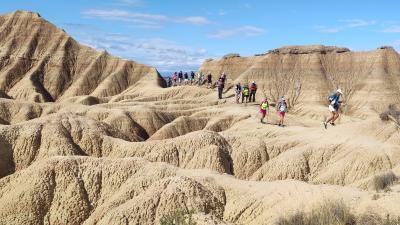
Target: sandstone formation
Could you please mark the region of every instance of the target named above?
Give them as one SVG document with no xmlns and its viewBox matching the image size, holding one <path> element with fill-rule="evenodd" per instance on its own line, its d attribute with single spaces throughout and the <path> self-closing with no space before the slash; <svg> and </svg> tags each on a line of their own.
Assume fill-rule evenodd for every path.
<svg viewBox="0 0 400 225">
<path fill-rule="evenodd" d="M 394 49 L 385 46 L 371 52 L 353 52 L 345 48 L 319 46 L 290 46 L 272 50 L 262 55 L 251 57 L 226 57 L 220 60 L 208 60 L 199 68 L 203 73 L 212 72 L 214 76 L 223 71 L 227 73 L 229 83 L 255 80 L 260 86 L 256 101 L 270 93 L 262 88 L 274 84 L 270 73 L 280 68 L 288 72 L 293 64 L 301 68 L 299 76 L 304 76 L 302 95 L 298 104 L 288 112 L 285 128 L 274 126 L 277 116 L 272 105 L 267 124 L 260 124 L 258 116 L 258 103 L 235 104 L 233 89 L 226 88 L 223 100 L 217 100 L 216 90 L 195 86 L 180 86 L 164 89 L 164 82 L 155 69 L 130 61 L 125 61 L 80 45 L 61 30 L 55 27 L 35 13 L 18 11 L 0 18 L 0 224 L 159 224 L 162 218 L 180 211 L 186 213 L 193 212 L 192 219 L 199 224 L 275 224 L 280 217 L 302 210 L 310 211 L 314 205 L 324 199 L 340 199 L 356 214 L 372 212 L 380 216 L 400 216 L 400 141 L 399 124 L 391 120 L 382 121 L 379 115 L 400 103 L 400 57 Z M 368 73 L 357 74 L 354 95 L 337 124 L 325 130 L 321 123 L 329 113 L 323 98 L 330 92 L 324 56 L 328 56 L 347 69 L 358 68 L 366 62 L 372 66 Z M 386 182 L 387 173 L 391 176 L 392 182 Z"/>
<path fill-rule="evenodd" d="M 115 95 L 134 85 L 142 78 L 146 76 L 158 76 L 157 71 L 153 68 L 131 61 L 122 60 L 112 56 L 105 52 L 98 52 L 88 47 L 79 44 L 62 30 L 43 19 L 39 14 L 29 12 L 18 11 L 0 17 L 0 89 L 15 99 L 26 100 L 38 102 L 52 102 L 80 95 L 89 95 L 101 98 Z"/>
</svg>

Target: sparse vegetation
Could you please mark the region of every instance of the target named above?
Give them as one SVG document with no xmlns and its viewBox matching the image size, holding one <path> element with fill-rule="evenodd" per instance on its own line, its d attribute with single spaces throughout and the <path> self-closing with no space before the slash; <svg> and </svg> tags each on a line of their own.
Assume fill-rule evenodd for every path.
<svg viewBox="0 0 400 225">
<path fill-rule="evenodd" d="M 193 220 L 192 215 L 193 215 L 193 211 L 179 210 L 177 210 L 169 214 L 163 216 L 160 220 L 160 225 L 196 225 L 197 223 Z"/>
<path fill-rule="evenodd" d="M 240 54 L 236 53 L 230 53 L 225 55 L 224 54 L 223 59 L 233 58 L 240 57 Z"/>
<path fill-rule="evenodd" d="M 381 120 L 386 121 L 390 121 L 395 122 L 400 128 L 400 111 L 398 111 L 395 105 L 391 104 L 388 108 L 388 111 L 381 113 L 380 116 Z"/>
<path fill-rule="evenodd" d="M 277 102 L 281 97 L 285 97 L 287 100 L 289 108 L 294 108 L 299 102 L 302 92 L 304 76 L 304 72 L 301 66 L 301 64 L 295 56 L 285 57 L 283 58 L 275 54 L 271 54 L 267 62 L 268 65 L 264 75 L 271 82 L 267 85 L 263 85 L 261 89 L 264 95 L 269 97 L 273 102 Z"/>
<path fill-rule="evenodd" d="M 398 179 L 395 174 L 391 171 L 389 171 L 382 173 L 374 176 L 374 177 L 372 180 L 371 185 L 374 190 L 378 192 L 378 191 L 383 190 L 388 190 L 389 186 L 393 185 Z"/>
<path fill-rule="evenodd" d="M 335 53 L 323 54 L 321 55 L 320 59 L 324 74 L 329 82 L 328 85 L 331 90 L 342 89 L 344 92 L 343 99 L 347 105 L 352 105 L 351 102 L 354 95 L 357 91 L 361 89 L 362 84 L 361 79 L 372 72 L 373 64 L 366 61 L 355 61 L 356 57 L 354 57 L 354 53 L 350 52 L 346 52 L 339 54 Z M 344 109 L 344 113 L 349 111 L 346 106 Z"/>
<path fill-rule="evenodd" d="M 310 213 L 298 212 L 293 215 L 286 218 L 280 218 L 277 225 L 351 225 L 356 224 L 356 220 L 355 216 L 351 213 L 349 208 L 341 201 L 325 200 L 320 204 L 315 207 Z"/>
<path fill-rule="evenodd" d="M 400 225 L 400 217 L 392 218 L 388 215 L 386 217 L 382 217 L 374 213 L 367 213 L 357 216 L 351 212 L 349 208 L 341 201 L 325 200 L 320 204 L 314 207 L 312 211 L 308 213 L 300 211 L 290 216 L 284 217 L 279 218 L 276 224 L 279 225 Z"/>
</svg>

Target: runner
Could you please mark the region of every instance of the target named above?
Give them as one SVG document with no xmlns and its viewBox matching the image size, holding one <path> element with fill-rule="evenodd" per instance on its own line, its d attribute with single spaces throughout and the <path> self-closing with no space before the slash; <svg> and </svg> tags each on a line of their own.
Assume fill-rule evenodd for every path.
<svg viewBox="0 0 400 225">
<path fill-rule="evenodd" d="M 203 83 L 203 74 L 200 72 L 198 72 L 197 76 L 198 86 L 201 86 Z"/>
<path fill-rule="evenodd" d="M 187 72 L 185 72 L 184 75 L 184 84 L 187 85 L 189 80 L 189 76 Z"/>
<path fill-rule="evenodd" d="M 177 84 L 177 72 L 174 72 L 173 77 L 173 86 L 176 86 Z"/>
<path fill-rule="evenodd" d="M 217 83 L 218 87 L 218 98 L 221 99 L 222 99 L 222 95 L 224 87 L 224 83 L 222 79 L 220 78 Z"/>
<path fill-rule="evenodd" d="M 183 73 L 181 70 L 178 74 L 178 79 L 179 85 L 181 85 L 183 80 Z"/>
<path fill-rule="evenodd" d="M 338 89 L 334 94 L 328 97 L 329 105 L 328 107 L 330 112 L 331 112 L 331 116 L 328 120 L 323 123 L 326 130 L 329 122 L 332 126 L 335 126 L 335 122 L 338 117 L 340 116 L 339 111 L 340 107 L 343 102 L 344 101 L 340 101 L 340 96 L 343 94 L 341 89 Z"/>
<path fill-rule="evenodd" d="M 249 98 L 250 102 L 255 102 L 255 97 L 257 89 L 257 86 L 255 82 L 256 81 L 252 81 L 251 85 L 250 86 L 250 96 Z"/>
<path fill-rule="evenodd" d="M 240 99 L 242 90 L 242 86 L 241 86 L 240 82 L 236 84 L 235 93 L 236 99 L 236 103 L 238 104 L 240 103 Z"/>
<path fill-rule="evenodd" d="M 287 114 L 288 109 L 286 101 L 284 97 L 283 96 L 281 100 L 277 105 L 277 110 L 279 117 L 278 127 L 279 126 L 284 127 L 284 119 L 286 112 Z"/>
<path fill-rule="evenodd" d="M 249 94 L 249 89 L 248 84 L 245 84 L 242 88 L 242 104 L 244 101 L 244 99 L 246 99 L 246 103 L 248 102 Z"/>
<path fill-rule="evenodd" d="M 212 75 L 210 71 L 207 76 L 207 88 L 212 88 Z"/>
<path fill-rule="evenodd" d="M 269 107 L 269 103 L 266 97 L 261 103 L 260 106 L 261 122 L 262 123 L 264 123 L 264 119 L 268 113 Z"/>
<path fill-rule="evenodd" d="M 195 79 L 195 75 L 194 71 L 191 71 L 190 78 L 190 85 L 193 85 Z"/>
</svg>

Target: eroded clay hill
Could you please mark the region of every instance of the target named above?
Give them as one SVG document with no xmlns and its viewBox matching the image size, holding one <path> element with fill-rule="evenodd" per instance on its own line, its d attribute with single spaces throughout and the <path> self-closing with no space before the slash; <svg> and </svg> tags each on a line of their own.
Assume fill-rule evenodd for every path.
<svg viewBox="0 0 400 225">
<path fill-rule="evenodd" d="M 122 92 L 133 85 L 145 76 L 157 77 L 158 73 L 155 69 L 132 61 L 122 60 L 112 56 L 105 52 L 98 52 L 88 47 L 81 45 L 63 31 L 45 20 L 37 13 L 17 11 L 0 17 L 0 89 L 15 99 L 26 100 L 38 102 L 51 102 L 75 96 L 89 95 L 99 98 L 112 96 Z"/>
<path fill-rule="evenodd" d="M 258 103 L 235 104 L 233 89 L 226 89 L 223 100 L 217 100 L 216 90 L 195 86 L 179 86 L 165 89 L 156 70 L 128 61 L 124 61 L 79 45 L 64 33 L 33 13 L 17 12 L 0 17 L 1 29 L 8 27 L 3 34 L 9 42 L 2 42 L 0 54 L 4 55 L 4 49 L 13 53 L 2 59 L 0 79 L 3 85 L 0 92 L 0 224 L 158 224 L 163 217 L 179 211 L 193 211 L 193 220 L 199 224 L 276 224 L 279 218 L 303 210 L 310 211 L 314 205 L 326 199 L 342 200 L 354 214 L 373 213 L 379 216 L 400 216 L 400 185 L 394 178 L 400 176 L 400 140 L 399 125 L 391 121 L 381 121 L 379 115 L 391 104 L 398 105 L 399 55 L 392 49 L 386 48 L 368 52 L 352 52 L 344 48 L 317 46 L 295 46 L 276 49 L 264 55 L 247 58 L 237 57 L 206 62 L 200 69 L 215 74 L 225 70 L 231 84 L 235 81 L 256 80 L 260 86 L 272 84 L 274 80 L 269 70 L 281 73 L 288 71 L 294 66 L 302 68 L 300 75 L 304 77 L 304 90 L 298 104 L 289 111 L 284 128 L 275 126 L 277 116 L 272 107 L 266 124 L 260 124 L 258 116 Z M 357 76 L 361 82 L 354 86 L 354 96 L 335 127 L 323 128 L 321 122 L 328 114 L 326 104 L 317 93 L 329 90 L 328 67 L 320 62 L 328 54 L 335 63 L 340 61 L 349 74 Z M 368 73 L 356 74 L 351 70 L 366 61 L 372 65 Z M 73 53 L 76 60 L 71 67 L 60 67 L 51 65 L 69 65 L 69 58 L 55 55 Z M 67 47 L 58 39 L 49 38 L 46 27 L 70 43 Z M 36 39 L 25 45 L 18 41 L 29 37 Z M 19 58 L 34 43 L 29 57 Z M 269 92 L 257 93 L 257 102 Z M 395 182 L 385 183 L 389 174 Z M 384 180 L 383 186 L 376 186 L 379 179 Z M 21 26 L 36 32 L 22 31 Z M 22 67 L 24 61 L 33 66 Z M 52 98 L 46 99 L 43 90 Z M 73 73 L 68 68 L 76 68 Z M 367 93 L 368 99 L 362 98 Z"/>
</svg>

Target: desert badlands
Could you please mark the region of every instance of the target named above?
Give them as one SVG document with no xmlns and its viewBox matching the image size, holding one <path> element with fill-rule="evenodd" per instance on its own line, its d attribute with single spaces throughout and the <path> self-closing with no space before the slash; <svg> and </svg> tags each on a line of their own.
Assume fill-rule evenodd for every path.
<svg viewBox="0 0 400 225">
<path fill-rule="evenodd" d="M 389 214 L 392 219 L 400 216 L 400 156 L 399 114 L 395 108 L 400 102 L 400 56 L 392 47 L 382 47 L 368 52 L 353 52 L 346 48 L 321 46 L 287 46 L 250 57 L 242 57 L 232 54 L 219 59 L 207 59 L 198 70 L 204 73 L 210 72 L 216 77 L 224 71 L 228 77 L 223 99 L 218 101 L 216 90 L 200 86 L 181 86 L 166 88 L 166 83 L 156 69 L 139 63 L 120 59 L 79 44 L 66 33 L 33 12 L 17 11 L 0 17 L 0 224 L 159 224 L 178 212 L 184 212 L 187 224 L 296 224 L 288 222 L 293 215 L 309 215 L 326 202 L 339 205 L 337 210 L 331 210 L 331 221 L 319 224 L 345 224 L 337 219 L 342 209 L 353 216 L 346 224 L 382 224 Z M 274 104 L 279 95 L 284 95 L 292 102 L 284 128 L 276 126 L 277 115 L 272 108 L 266 125 L 259 122 L 258 103 L 235 104 L 233 85 L 238 82 L 248 82 L 256 79 L 259 86 L 257 102 L 266 95 Z M 324 129 L 322 122 L 329 114 L 326 98 L 337 86 L 342 88 L 347 101 L 337 125 Z M 279 82 L 290 84 L 287 90 L 280 90 Z M 390 105 L 389 119 L 382 120 Z"/>
</svg>

